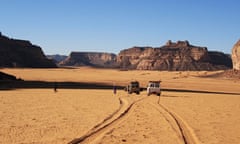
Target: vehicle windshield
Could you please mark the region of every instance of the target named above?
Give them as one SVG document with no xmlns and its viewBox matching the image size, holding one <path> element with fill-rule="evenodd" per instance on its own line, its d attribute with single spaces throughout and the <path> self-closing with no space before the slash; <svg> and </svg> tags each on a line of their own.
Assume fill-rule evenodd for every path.
<svg viewBox="0 0 240 144">
<path fill-rule="evenodd" d="M 160 84 L 158 83 L 151 83 L 150 82 L 149 87 L 160 87 Z"/>
<path fill-rule="evenodd" d="M 137 83 L 131 83 L 131 86 L 134 87 L 138 87 L 140 85 Z"/>
</svg>

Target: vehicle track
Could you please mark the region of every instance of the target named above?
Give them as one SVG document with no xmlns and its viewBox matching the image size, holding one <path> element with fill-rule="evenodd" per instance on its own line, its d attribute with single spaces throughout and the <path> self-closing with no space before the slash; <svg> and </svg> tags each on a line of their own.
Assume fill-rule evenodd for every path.
<svg viewBox="0 0 240 144">
<path fill-rule="evenodd" d="M 122 118 L 129 114 L 129 110 L 131 109 L 133 105 L 142 100 L 146 98 L 147 97 L 144 97 L 135 101 L 130 104 L 129 103 L 128 101 L 123 98 L 119 98 L 120 106 L 118 110 L 117 110 L 112 114 L 106 118 L 100 123 L 96 125 L 90 130 L 85 134 L 79 138 L 74 139 L 67 144 L 91 143 L 89 142 L 93 143 L 100 139 L 103 135 L 104 137 L 104 132 L 105 132 L 112 127 L 109 126 L 119 123 L 123 120 Z"/>
<path fill-rule="evenodd" d="M 131 115 L 130 111 L 135 104 L 143 100 L 148 98 L 149 99 L 151 97 L 143 97 L 143 98 L 136 100 L 130 104 L 127 100 L 123 98 L 119 98 L 120 106 L 118 110 L 117 110 L 112 114 L 106 118 L 100 123 L 96 125 L 88 132 L 84 135 L 69 142 L 68 144 L 90 143 L 95 143 L 99 141 L 106 133 L 124 121 L 127 117 Z M 178 115 L 172 111 L 171 111 L 165 106 L 158 101 L 158 103 L 149 102 L 149 104 L 153 106 L 156 110 L 160 112 L 160 113 L 170 125 L 172 128 L 176 133 L 181 141 L 185 144 L 200 144 L 200 143 L 194 132 L 190 126 Z"/>
<path fill-rule="evenodd" d="M 159 100 L 157 104 L 153 103 L 149 103 L 158 110 L 165 118 L 172 127 L 174 130 L 179 136 L 182 140 L 183 140 L 184 144 L 200 144 L 200 142 L 192 129 L 181 117 L 174 112 L 169 110 L 167 107 L 162 104 L 161 105 Z M 177 129 L 176 127 L 177 125 Z"/>
</svg>

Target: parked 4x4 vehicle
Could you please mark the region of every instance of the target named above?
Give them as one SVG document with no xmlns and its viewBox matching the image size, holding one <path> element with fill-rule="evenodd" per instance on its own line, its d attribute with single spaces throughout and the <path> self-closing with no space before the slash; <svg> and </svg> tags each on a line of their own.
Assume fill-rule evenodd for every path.
<svg viewBox="0 0 240 144">
<path fill-rule="evenodd" d="M 140 86 L 138 81 L 134 81 L 130 82 L 130 84 L 125 88 L 125 92 L 126 91 L 130 94 L 134 93 L 139 94 L 140 94 Z"/>
<path fill-rule="evenodd" d="M 147 88 L 147 94 L 148 96 L 152 94 L 155 94 L 159 96 L 161 95 L 161 90 L 160 85 L 161 81 L 149 81 Z"/>
</svg>

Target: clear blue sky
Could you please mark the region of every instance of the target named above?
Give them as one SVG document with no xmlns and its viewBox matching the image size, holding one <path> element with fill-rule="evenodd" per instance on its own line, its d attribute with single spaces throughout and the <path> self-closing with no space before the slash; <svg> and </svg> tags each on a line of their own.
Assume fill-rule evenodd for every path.
<svg viewBox="0 0 240 144">
<path fill-rule="evenodd" d="M 205 46 L 210 50 L 222 51 L 228 53 L 230 53 L 233 46 L 240 37 L 240 0 L 0 0 L 0 31 L 5 35 L 14 38 L 30 40 L 34 44 L 41 46 L 45 54 L 64 54 L 68 55 L 71 51 L 94 51 L 118 53 L 120 50 L 134 46 L 150 46 L 157 47 L 165 44 L 166 40 L 187 40 L 194 45 Z"/>
</svg>

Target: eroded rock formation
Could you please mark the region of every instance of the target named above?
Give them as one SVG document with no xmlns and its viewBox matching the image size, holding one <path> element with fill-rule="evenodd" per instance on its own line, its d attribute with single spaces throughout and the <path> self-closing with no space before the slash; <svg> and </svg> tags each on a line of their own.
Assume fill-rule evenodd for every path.
<svg viewBox="0 0 240 144">
<path fill-rule="evenodd" d="M 127 69 L 150 70 L 164 70 L 175 71 L 196 70 L 210 70 L 229 69 L 232 65 L 230 57 L 220 52 L 208 52 L 207 47 L 201 47 L 190 45 L 188 41 L 179 41 L 175 43 L 169 41 L 163 46 L 158 48 L 146 47 L 135 47 L 128 49 L 122 50 L 119 54 L 117 58 L 117 62 L 120 68 Z"/>
<path fill-rule="evenodd" d="M 233 69 L 238 70 L 240 70 L 240 39 L 234 46 L 232 50 L 232 57 Z"/>
<path fill-rule="evenodd" d="M 151 47 L 135 47 L 123 50 L 116 56 L 115 54 L 104 53 L 86 52 L 72 52 L 69 57 L 60 63 L 61 65 L 68 66 L 91 66 L 96 67 L 115 68 L 126 69 L 149 70 L 157 70 L 180 71 L 184 71 L 189 70 L 193 71 L 198 70 L 217 70 L 232 69 L 232 61 L 230 56 L 225 54 L 221 52 L 209 52 L 206 47 L 193 46 L 187 41 L 179 41 L 175 43 L 170 41 L 168 41 L 165 46 L 155 48 Z"/>
</svg>

